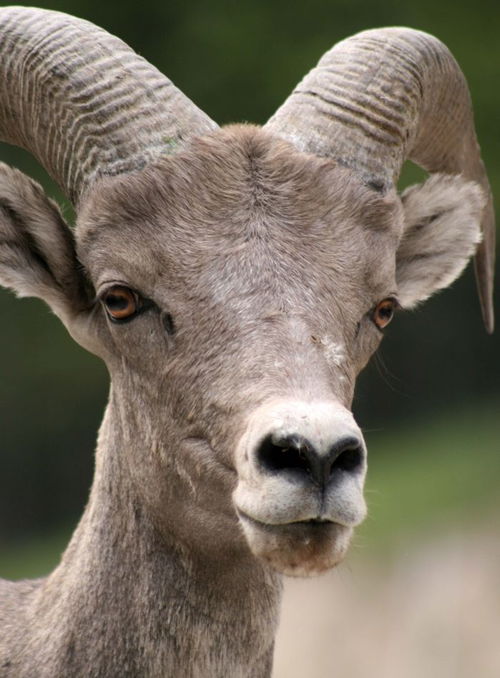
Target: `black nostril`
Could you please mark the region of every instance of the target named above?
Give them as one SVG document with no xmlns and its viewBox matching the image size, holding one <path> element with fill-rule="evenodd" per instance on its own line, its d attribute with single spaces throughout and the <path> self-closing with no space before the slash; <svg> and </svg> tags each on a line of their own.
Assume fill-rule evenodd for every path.
<svg viewBox="0 0 500 678">
<path fill-rule="evenodd" d="M 312 443 L 302 436 L 296 434 L 284 436 L 269 434 L 261 442 L 257 452 L 257 459 L 259 464 L 264 471 L 272 473 L 288 473 L 303 480 L 309 479 L 324 488 L 340 471 L 353 474 L 362 469 L 364 456 L 363 449 L 358 439 L 354 437 L 346 437 L 339 440 L 329 448 L 327 454 L 321 454 L 317 452 Z"/>
<path fill-rule="evenodd" d="M 272 472 L 279 472 L 292 469 L 296 469 L 300 471 L 309 472 L 310 468 L 310 459 L 311 454 L 315 454 L 310 443 L 306 439 L 299 435 L 277 436 L 270 434 L 263 439 L 258 450 L 257 457 L 260 464 L 265 470 Z"/>
<path fill-rule="evenodd" d="M 330 470 L 338 469 L 349 472 L 354 471 L 361 466 L 362 460 L 362 453 L 360 447 L 346 450 L 339 455 L 335 460 Z"/>
<path fill-rule="evenodd" d="M 335 448 L 338 446 L 334 446 L 333 457 L 330 474 L 332 474 L 338 468 L 340 471 L 355 472 L 363 466 L 363 449 L 360 445 L 358 440 L 352 438 L 343 446 L 340 452 Z"/>
<path fill-rule="evenodd" d="M 344 473 L 354 475 L 363 468 L 364 453 L 360 441 L 355 437 L 350 436 L 339 439 L 329 449 L 327 454 L 321 456 L 319 469 L 317 478 L 317 482 L 324 487 L 335 478 Z"/>
<path fill-rule="evenodd" d="M 337 469 L 348 472 L 354 472 L 362 467 L 364 455 L 363 450 L 356 438 L 347 438 L 340 441 L 331 448 L 328 458 L 331 460 L 330 475 Z"/>
</svg>

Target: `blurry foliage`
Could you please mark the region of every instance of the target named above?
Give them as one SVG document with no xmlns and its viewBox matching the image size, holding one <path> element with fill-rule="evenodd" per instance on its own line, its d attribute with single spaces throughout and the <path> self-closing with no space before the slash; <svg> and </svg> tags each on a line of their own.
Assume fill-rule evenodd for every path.
<svg viewBox="0 0 500 678">
<path fill-rule="evenodd" d="M 366 436 L 370 451 L 370 469 L 365 492 L 369 509 L 367 521 L 357 530 L 354 543 L 362 550 L 369 546 L 371 553 L 378 552 L 385 553 L 388 548 L 400 551 L 414 541 L 430 541 L 433 537 L 455 528 L 473 532 L 476 524 L 486 526 L 493 521 L 493 525 L 498 531 L 500 461 L 499 447 L 500 435 L 500 400 L 496 399 L 481 408 L 472 406 L 442 415 L 416 415 L 414 431 L 410 436 L 407 427 L 396 426 L 384 432 L 368 432 Z"/>
<path fill-rule="evenodd" d="M 394 0 L 310 0 L 307 4 L 265 0 L 157 2 L 98 2 L 94 0 L 54 1 L 38 5 L 83 17 L 116 34 L 165 73 L 208 114 L 220 123 L 245 120 L 263 124 L 295 85 L 333 43 L 357 31 L 383 25 L 409 25 L 438 35 L 450 48 L 463 68 L 471 88 L 480 142 L 495 195 L 500 195 L 498 113 L 500 106 L 498 39 L 500 26 L 498 4 L 492 0 L 474 2 L 421 0 L 404 4 Z M 8 292 L 0 291 L 0 546 L 14 537 L 46 529 L 58 523 L 73 524 L 82 509 L 91 479 L 93 442 L 106 398 L 107 380 L 105 368 L 75 344 L 41 302 L 30 300 L 17 301 Z M 388 433 L 401 421 L 422 426 L 431 412 L 445 408 L 449 413 L 480 401 L 500 402 L 499 336 L 487 337 L 482 329 L 471 271 L 450 290 L 436 297 L 415 313 L 401 315 L 390 329 L 379 354 L 360 379 L 355 410 L 360 421 L 367 429 L 383 427 Z M 42 181 L 49 194 L 63 200 L 57 188 L 26 153 L 1 144 L 0 158 Z M 477 421 L 473 418 L 460 424 L 470 437 L 471 452 L 480 462 L 486 451 L 474 437 Z M 445 436 L 433 452 L 453 464 Z M 399 459 L 399 445 L 387 449 Z M 65 211 L 71 221 L 71 208 L 66 204 Z M 414 181 L 410 171 L 406 181 Z"/>
</svg>

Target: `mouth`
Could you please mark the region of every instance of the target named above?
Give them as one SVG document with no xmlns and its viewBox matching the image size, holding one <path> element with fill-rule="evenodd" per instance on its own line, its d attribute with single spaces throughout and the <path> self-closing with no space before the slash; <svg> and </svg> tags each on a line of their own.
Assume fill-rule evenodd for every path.
<svg viewBox="0 0 500 678">
<path fill-rule="evenodd" d="M 303 577 L 313 576 L 330 570 L 342 560 L 348 548 L 353 529 L 332 521 L 319 518 L 281 524 L 270 524 L 261 522 L 238 510 L 240 522 L 251 550 L 254 555 L 277 571 L 288 576 Z"/>
</svg>

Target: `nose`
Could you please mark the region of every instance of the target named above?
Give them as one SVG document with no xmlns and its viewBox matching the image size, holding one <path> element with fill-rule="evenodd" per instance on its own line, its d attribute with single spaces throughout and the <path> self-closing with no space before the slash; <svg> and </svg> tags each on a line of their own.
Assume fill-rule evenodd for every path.
<svg viewBox="0 0 500 678">
<path fill-rule="evenodd" d="M 356 475 L 362 473 L 364 468 L 364 448 L 360 439 L 353 435 L 346 435 L 339 437 L 332 436 L 330 440 L 323 440 L 323 449 L 318 449 L 319 446 L 300 433 L 289 433 L 285 435 L 279 431 L 274 431 L 265 436 L 261 441 L 256 451 L 257 462 L 263 472 L 293 478 L 303 484 L 312 482 L 323 489 L 345 474 Z"/>
<path fill-rule="evenodd" d="M 253 412 L 235 451 L 235 459 L 238 479 L 233 498 L 239 513 L 263 524 L 280 525 L 315 520 L 334 522 L 351 528 L 361 522 L 367 512 L 363 496 L 363 487 L 366 470 L 366 449 L 361 432 L 349 410 L 336 400 L 299 400 L 282 398 L 267 402 Z"/>
</svg>

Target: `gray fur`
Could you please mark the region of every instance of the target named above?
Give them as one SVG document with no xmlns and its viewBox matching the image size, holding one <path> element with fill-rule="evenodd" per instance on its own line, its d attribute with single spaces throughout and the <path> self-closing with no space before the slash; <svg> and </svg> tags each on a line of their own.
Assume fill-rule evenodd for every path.
<svg viewBox="0 0 500 678">
<path fill-rule="evenodd" d="M 230 497 L 235 486 L 234 447 L 245 427 L 246 415 L 263 402 L 300 391 L 334 398 L 350 407 L 355 377 L 381 339 L 368 314 L 375 303 L 395 290 L 395 254 L 404 227 L 401 204 L 395 194 L 386 198 L 362 185 L 349 170 L 337 168 L 333 162 L 305 155 L 253 127 L 231 127 L 199 140 L 191 150 L 140 172 L 98 184 L 80 212 L 76 234 L 76 255 L 80 263 L 61 285 L 54 277 L 75 259 L 71 241 L 51 203 L 41 201 L 39 189 L 19 173 L 4 167 L 0 201 L 8 198 L 19 226 L 15 232 L 11 214 L 2 213 L 1 234 L 9 234 L 8 246 L 2 237 L 0 276 L 4 284 L 41 297 L 58 312 L 75 338 L 106 360 L 113 384 L 96 454 L 96 475 L 88 506 L 59 567 L 47 579 L 34 583 L 2 584 L 0 615 L 0 674 L 6 678 L 32 676 L 268 676 L 280 594 L 279 576 L 254 557 L 242 534 Z M 148 312 L 123 326 L 110 323 L 99 303 L 90 305 L 84 290 L 111 280 L 129 284 L 173 316 L 177 332 L 167 337 L 157 311 Z M 327 358 L 324 346 L 309 339 L 329 335 L 346 346 L 347 358 L 341 367 Z M 23 240 L 24 231 L 31 230 L 40 253 L 50 259 L 49 272 L 40 269 Z M 299 335 L 293 330 L 292 319 L 301 319 Z"/>
<path fill-rule="evenodd" d="M 350 412 L 356 376 L 379 345 L 382 334 L 373 321 L 373 310 L 380 301 L 400 294 L 411 306 L 457 277 L 479 240 L 483 195 L 476 183 L 449 176 L 434 179 L 399 198 L 393 186 L 382 193 L 363 183 L 359 174 L 325 158 L 302 152 L 270 131 L 238 124 L 194 138 L 174 156 L 160 157 L 143 169 L 93 181 L 79 203 L 74 237 L 40 187 L 16 170 L 0 166 L 0 282 L 20 294 L 41 297 L 60 317 L 75 340 L 104 360 L 111 376 L 110 397 L 97 443 L 95 476 L 86 510 L 57 569 L 45 580 L 13 583 L 0 581 L 0 678 L 102 677 L 261 678 L 270 676 L 283 573 L 313 574 L 332 567 L 344 556 L 353 529 L 365 515 L 362 497 L 366 449 Z M 328 448 L 332 427 L 359 439 L 360 463 L 356 473 L 341 473 L 336 487 L 322 490 L 320 511 L 317 488 L 265 472 L 255 452 L 263 433 L 295 427 Z M 113 283 L 131 287 L 148 301 L 145 311 L 124 324 L 111 323 L 101 301 L 103 291 Z M 244 512 L 258 507 L 260 522 Z M 438 256 L 433 256 L 433 241 L 440 243 Z"/>
<path fill-rule="evenodd" d="M 437 290 L 448 286 L 460 275 L 481 241 L 481 231 L 477 228 L 485 203 L 484 194 L 474 182 L 469 182 L 458 176 L 436 174 L 422 185 L 408 188 L 401 197 L 407 213 L 407 224 L 397 253 L 397 271 L 399 294 L 402 305 L 406 308 L 411 308 L 417 303 L 425 300 Z"/>
</svg>

